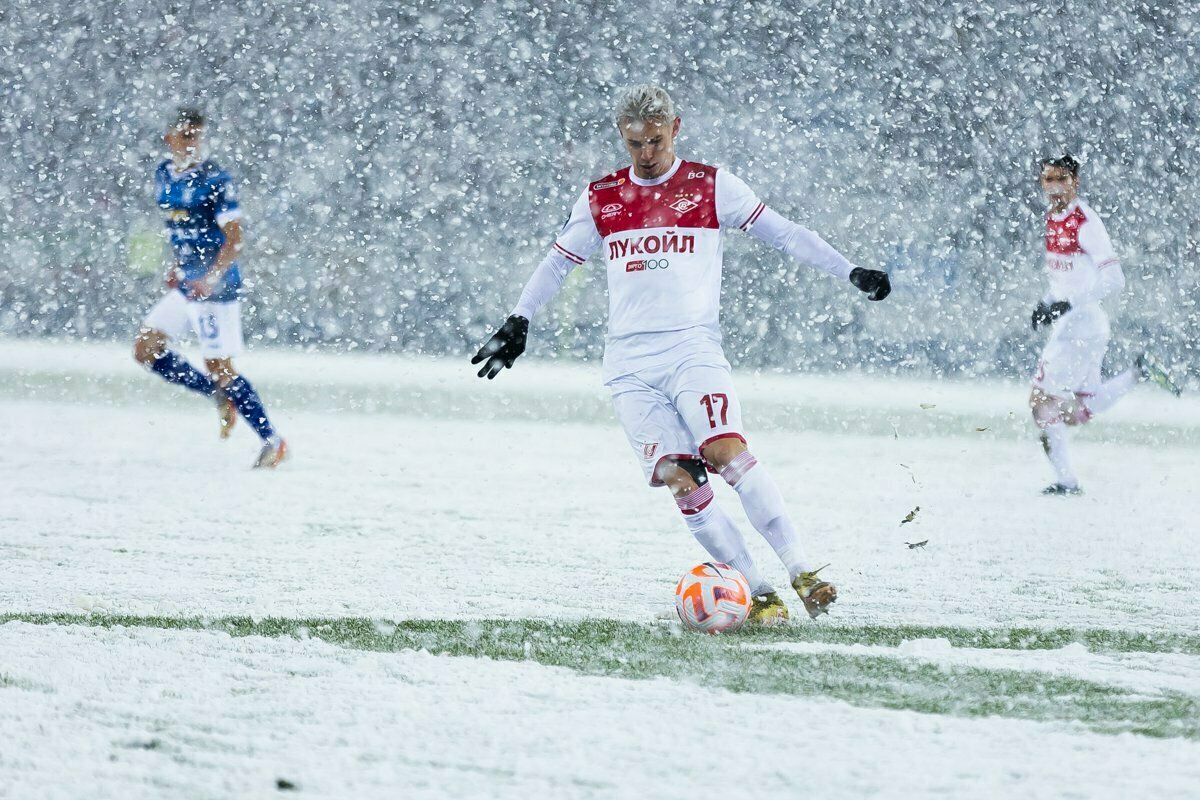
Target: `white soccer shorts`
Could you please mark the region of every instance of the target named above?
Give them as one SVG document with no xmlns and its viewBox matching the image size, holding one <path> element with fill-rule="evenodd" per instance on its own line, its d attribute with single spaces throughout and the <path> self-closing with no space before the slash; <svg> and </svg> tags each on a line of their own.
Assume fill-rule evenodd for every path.
<svg viewBox="0 0 1200 800">
<path fill-rule="evenodd" d="M 662 460 L 672 457 L 699 458 L 704 447 L 719 439 L 733 437 L 745 442 L 740 404 L 733 387 L 731 373 L 727 364 L 714 364 L 710 359 L 689 359 L 680 364 L 641 370 L 609 381 L 615 413 L 651 487 L 664 485 L 655 476 L 655 469 Z"/>
<path fill-rule="evenodd" d="M 1032 384 L 1050 396 L 1069 397 L 1074 393 L 1095 391 L 1101 380 L 1101 367 L 1110 337 L 1110 328 L 1107 316 L 1099 305 L 1092 305 L 1070 311 L 1053 324 L 1050 337 L 1044 349 Z"/>
<path fill-rule="evenodd" d="M 161 331 L 172 339 L 183 339 L 191 332 L 197 336 L 202 357 L 206 359 L 224 359 L 241 355 L 244 346 L 240 310 L 240 301 L 220 302 L 208 302 L 188 301 L 180 291 L 171 290 L 153 307 L 143 321 L 143 327 Z"/>
</svg>

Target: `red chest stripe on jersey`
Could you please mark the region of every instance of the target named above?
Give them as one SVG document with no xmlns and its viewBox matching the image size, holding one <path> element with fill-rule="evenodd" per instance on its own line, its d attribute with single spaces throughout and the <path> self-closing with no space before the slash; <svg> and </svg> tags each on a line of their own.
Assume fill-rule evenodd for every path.
<svg viewBox="0 0 1200 800">
<path fill-rule="evenodd" d="M 715 192 L 716 167 L 684 161 L 673 176 L 664 183 L 654 186 L 639 186 L 629 179 L 630 168 L 626 168 L 589 185 L 590 209 L 601 237 L 625 231 L 652 228 L 719 228 L 716 211 Z M 667 241 L 669 237 L 646 237 L 637 245 L 642 252 L 653 253 L 648 247 L 678 247 L 677 252 L 694 252 L 694 236 L 677 235 L 678 241 Z M 690 250 L 685 250 L 682 239 L 691 239 Z M 651 243 L 649 238 L 658 238 L 664 240 Z M 634 242 L 630 241 L 628 247 L 633 248 Z"/>
<path fill-rule="evenodd" d="M 1057 220 L 1051 217 L 1047 217 L 1045 240 L 1047 252 L 1063 255 L 1072 255 L 1084 252 L 1079 244 L 1079 229 L 1086 220 L 1083 211 L 1077 207 L 1062 220 Z"/>
</svg>

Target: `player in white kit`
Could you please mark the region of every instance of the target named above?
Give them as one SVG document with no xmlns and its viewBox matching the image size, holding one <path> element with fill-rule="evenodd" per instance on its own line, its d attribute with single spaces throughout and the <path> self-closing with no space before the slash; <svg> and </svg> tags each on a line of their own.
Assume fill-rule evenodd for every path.
<svg viewBox="0 0 1200 800">
<path fill-rule="evenodd" d="M 1140 381 L 1150 380 L 1179 396 L 1180 391 L 1160 364 L 1149 353 L 1141 353 L 1134 365 L 1107 381 L 1101 381 L 1101 366 L 1110 335 L 1109 321 L 1100 301 L 1119 293 L 1125 286 L 1124 274 L 1102 220 L 1078 195 L 1080 163 L 1069 154 L 1041 162 L 1040 183 L 1049 205 L 1045 237 L 1045 264 L 1050 286 L 1031 316 L 1034 329 L 1053 326 L 1037 368 L 1029 401 L 1042 445 L 1055 473 L 1055 482 L 1042 491 L 1048 495 L 1080 495 L 1080 484 L 1069 463 L 1066 428 L 1087 423 L 1093 415 L 1107 410 Z"/>
<path fill-rule="evenodd" d="M 790 583 L 813 618 L 826 611 L 837 595 L 835 586 L 818 578 L 786 509 L 783 493 L 747 448 L 741 410 L 721 344 L 719 320 L 723 239 L 728 228 L 747 232 L 799 260 L 848 281 L 877 301 L 891 292 L 887 273 L 855 266 L 813 232 L 786 219 L 765 206 L 745 183 L 726 170 L 676 157 L 674 144 L 681 124 L 669 95 L 660 87 L 645 84 L 625 91 L 617 104 L 616 126 L 633 164 L 588 185 L 545 259 L 538 265 L 504 326 L 479 350 L 471 363 L 485 362 L 478 375 L 493 378 L 523 353 L 530 318 L 556 294 L 569 272 L 600 248 L 606 261 L 610 303 L 603 372 L 619 420 L 650 485 L 669 487 L 690 531 L 714 559 L 731 564 L 746 576 L 755 599 L 750 619 L 766 625 L 788 619 L 788 608 L 755 564 L 735 523 L 715 502 L 707 473 L 718 473 L 736 491 L 753 526 L 765 537 L 788 570 Z"/>
</svg>

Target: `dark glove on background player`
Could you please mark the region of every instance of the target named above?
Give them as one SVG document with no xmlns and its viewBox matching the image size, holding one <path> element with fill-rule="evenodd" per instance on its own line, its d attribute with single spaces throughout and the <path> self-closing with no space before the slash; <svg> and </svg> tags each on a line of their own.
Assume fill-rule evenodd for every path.
<svg viewBox="0 0 1200 800">
<path fill-rule="evenodd" d="M 849 279 L 854 286 L 868 295 L 868 299 L 872 301 L 881 301 L 890 294 L 891 289 L 889 276 L 886 272 L 856 267 L 850 272 Z"/>
<path fill-rule="evenodd" d="M 525 351 L 529 320 L 521 316 L 513 315 L 508 318 L 504 324 L 478 352 L 471 360 L 472 365 L 487 360 L 478 373 L 479 378 L 486 376 L 490 381 L 504 368 L 511 368 L 514 361 Z"/>
<path fill-rule="evenodd" d="M 1031 319 L 1032 326 L 1034 330 L 1044 326 L 1047 327 L 1051 325 L 1058 319 L 1071 309 L 1071 304 L 1066 300 L 1055 302 L 1049 305 L 1040 301 L 1032 314 Z"/>
</svg>

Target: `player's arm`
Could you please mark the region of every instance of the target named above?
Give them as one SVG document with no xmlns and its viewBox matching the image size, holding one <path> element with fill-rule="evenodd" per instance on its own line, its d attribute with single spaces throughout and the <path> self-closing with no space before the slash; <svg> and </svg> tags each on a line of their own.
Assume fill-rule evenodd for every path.
<svg viewBox="0 0 1200 800">
<path fill-rule="evenodd" d="M 1098 280 L 1091 288 L 1067 299 L 1076 307 L 1098 302 L 1123 290 L 1126 282 L 1122 267 L 1103 222 L 1095 214 L 1089 213 L 1087 219 L 1079 229 L 1079 244 L 1098 269 Z"/>
<path fill-rule="evenodd" d="M 182 279 L 183 269 L 173 245 L 171 228 L 168 222 L 164 221 L 162 232 L 167 246 L 171 253 L 171 263 L 167 268 L 163 277 L 165 286 L 169 289 L 173 290 L 178 288 Z M 153 202 L 157 204 L 159 196 L 163 189 L 165 165 L 160 165 L 155 173 L 153 183 L 150 191 Z"/>
<path fill-rule="evenodd" d="M 504 324 L 483 346 L 471 360 L 472 364 L 484 363 L 477 376 L 492 379 L 504 368 L 511 368 L 514 362 L 525 350 L 529 323 L 535 314 L 555 296 L 572 270 L 583 262 L 600 246 L 601 240 L 590 211 L 588 195 L 585 191 L 573 208 L 571 214 L 550 251 L 535 269 L 524 287 L 517 304 Z"/>
<path fill-rule="evenodd" d="M 725 170 L 718 170 L 716 191 L 719 221 L 724 225 L 739 228 L 803 263 L 850 282 L 874 301 L 883 300 L 890 292 L 890 281 L 887 272 L 857 267 L 813 231 L 787 219 L 762 203 L 742 180 Z"/>
<path fill-rule="evenodd" d="M 236 261 L 243 244 L 243 232 L 240 222 L 241 212 L 229 180 L 226 176 L 218 186 L 215 211 L 216 221 L 224 236 L 224 240 L 207 272 L 200 278 L 191 282 L 189 286 L 192 296 L 201 299 L 209 296 L 222 285 L 225 274 Z"/>
</svg>

